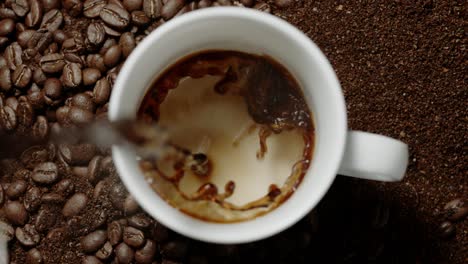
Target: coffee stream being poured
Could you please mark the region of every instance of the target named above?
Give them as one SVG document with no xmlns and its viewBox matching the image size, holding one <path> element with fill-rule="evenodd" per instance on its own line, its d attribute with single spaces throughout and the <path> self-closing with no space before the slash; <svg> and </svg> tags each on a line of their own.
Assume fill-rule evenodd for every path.
<svg viewBox="0 0 468 264">
<path fill-rule="evenodd" d="M 190 156 L 166 155 L 161 159 L 142 159 L 141 166 L 147 180 L 155 191 L 172 206 L 187 214 L 207 221 L 222 222 L 244 221 L 266 213 L 277 207 L 291 195 L 301 181 L 310 164 L 314 139 L 314 130 L 311 113 L 305 101 L 298 83 L 284 67 L 269 57 L 231 51 L 206 51 L 185 57 L 173 65 L 154 81 L 144 98 L 139 109 L 138 118 L 148 122 L 156 122 L 167 129 L 169 143 L 183 152 L 196 154 Z M 197 167 L 188 165 L 192 161 L 201 166 Z M 223 191 L 219 191 L 219 186 L 225 187 Z M 260 183 L 268 185 L 262 187 Z"/>
</svg>

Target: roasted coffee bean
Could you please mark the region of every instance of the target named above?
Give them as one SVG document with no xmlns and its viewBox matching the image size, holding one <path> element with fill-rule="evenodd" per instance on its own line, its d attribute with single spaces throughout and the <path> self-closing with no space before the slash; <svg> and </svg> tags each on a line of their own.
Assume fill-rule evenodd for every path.
<svg viewBox="0 0 468 264">
<path fill-rule="evenodd" d="M 87 68 L 83 70 L 83 84 L 87 86 L 88 85 L 92 85 L 96 83 L 101 77 L 101 73 L 98 69 L 94 68 Z"/>
<path fill-rule="evenodd" d="M 118 45 L 114 45 L 108 49 L 104 55 L 104 62 L 107 67 L 111 68 L 115 66 L 119 61 L 122 54 L 122 50 L 120 46 Z"/>
<path fill-rule="evenodd" d="M 34 248 L 30 250 L 29 250 L 26 255 L 26 264 L 41 264 L 45 261 L 44 260 L 41 253 L 38 249 Z"/>
<path fill-rule="evenodd" d="M 73 16 L 77 17 L 78 16 L 82 13 L 83 9 L 83 5 L 82 0 L 63 0 L 62 3 L 63 7 L 67 10 L 70 15 Z"/>
<path fill-rule="evenodd" d="M 270 13 L 271 13 L 271 9 L 269 5 L 266 3 L 258 3 L 256 4 L 255 4 L 253 8 L 263 12 Z"/>
<path fill-rule="evenodd" d="M 12 0 L 12 4 L 11 7 L 17 16 L 22 17 L 26 15 L 30 9 L 30 8 L 29 4 L 27 0 Z"/>
<path fill-rule="evenodd" d="M 62 210 L 62 214 L 66 217 L 71 217 L 77 215 L 86 207 L 88 200 L 87 196 L 85 194 L 81 193 L 76 193 L 66 202 Z"/>
<path fill-rule="evenodd" d="M 81 66 L 85 65 L 85 63 L 79 55 L 75 53 L 73 53 L 67 52 L 69 53 L 64 53 L 64 59 L 68 62 L 72 63 L 76 63 L 80 65 Z"/>
<path fill-rule="evenodd" d="M 126 10 L 130 11 L 141 10 L 143 6 L 143 0 L 123 0 L 123 5 Z"/>
<path fill-rule="evenodd" d="M 10 201 L 5 204 L 3 208 L 6 217 L 12 224 L 22 226 L 27 223 L 29 217 L 28 213 L 22 203 L 21 203 L 17 201 Z"/>
<path fill-rule="evenodd" d="M 20 33 L 26 30 L 28 28 L 22 23 L 20 22 L 15 24 L 17 25 L 15 26 L 17 33 Z"/>
<path fill-rule="evenodd" d="M 105 29 L 106 34 L 112 37 L 120 37 L 121 33 L 121 32 L 118 31 L 105 24 L 103 25 L 104 27 L 104 31 Z"/>
<path fill-rule="evenodd" d="M 155 19 L 161 16 L 161 12 L 163 7 L 163 3 L 162 0 L 143 0 L 143 10 L 146 16 L 150 18 Z"/>
<path fill-rule="evenodd" d="M 439 234 L 442 238 L 449 238 L 455 235 L 456 231 L 455 227 L 451 222 L 447 221 L 446 221 L 442 223 L 441 223 L 438 230 Z"/>
<path fill-rule="evenodd" d="M 38 116 L 32 128 L 32 132 L 33 136 L 36 140 L 43 140 L 47 138 L 49 134 L 50 131 L 48 122 L 45 116 Z"/>
<path fill-rule="evenodd" d="M 16 170 L 13 176 L 13 179 L 19 180 L 23 180 L 28 181 L 30 178 L 32 173 L 27 169 L 21 168 L 17 170 Z"/>
<path fill-rule="evenodd" d="M 94 88 L 93 93 L 93 98 L 95 103 L 98 104 L 102 104 L 106 103 L 109 99 L 111 90 L 110 89 L 110 84 L 107 78 L 103 78 L 98 81 L 97 82 Z"/>
<path fill-rule="evenodd" d="M 65 53 L 79 53 L 83 51 L 85 47 L 84 42 L 81 36 L 82 35 L 74 35 L 74 37 L 66 39 L 62 44 L 62 51 Z"/>
<path fill-rule="evenodd" d="M 20 197 L 25 192 L 27 187 L 27 183 L 23 180 L 18 180 L 16 181 L 11 183 L 8 187 L 5 192 L 8 197 L 12 200 L 14 200 Z"/>
<path fill-rule="evenodd" d="M 56 53 L 52 53 L 54 54 L 48 54 L 42 57 L 39 63 L 40 63 L 42 71 L 49 73 L 52 73 L 61 72 L 65 66 L 65 61 L 62 54 Z"/>
<path fill-rule="evenodd" d="M 103 191 L 107 186 L 106 182 L 104 180 L 100 180 L 96 185 L 93 191 L 93 197 L 94 199 L 98 199 L 103 192 Z"/>
<path fill-rule="evenodd" d="M 5 241 L 8 242 L 12 240 L 14 238 L 15 234 L 15 229 L 9 224 L 1 220 L 0 221 L 0 233 L 2 238 L 7 240 Z"/>
<path fill-rule="evenodd" d="M 38 165 L 41 163 L 46 162 L 50 158 L 49 154 L 47 150 L 44 146 L 34 146 L 27 149 L 21 154 L 20 159 L 24 166 L 28 169 L 33 169 Z"/>
<path fill-rule="evenodd" d="M 106 242 L 103 247 L 96 252 L 95 256 L 100 259 L 103 260 L 107 260 L 112 255 L 113 249 L 112 244 L 111 246 L 110 242 Z"/>
<path fill-rule="evenodd" d="M 43 85 L 47 78 L 42 69 L 37 67 L 36 67 L 33 72 L 33 76 L 32 78 L 34 83 L 35 83 L 39 85 Z"/>
<path fill-rule="evenodd" d="M 11 131 L 15 129 L 16 129 L 17 125 L 18 125 L 16 113 L 12 108 L 8 106 L 4 106 L 4 107 L 0 109 L 0 124 L 2 128 L 6 131 Z"/>
<path fill-rule="evenodd" d="M 148 229 L 151 225 L 152 223 L 151 219 L 142 214 L 138 215 L 135 215 L 129 218 L 128 219 L 128 223 L 129 225 L 139 229 L 144 230 Z"/>
<path fill-rule="evenodd" d="M 42 17 L 42 7 L 40 1 L 41 0 L 29 0 L 30 6 L 30 11 L 26 16 L 25 21 L 25 25 L 30 28 L 32 27 L 36 27 L 41 21 Z"/>
<path fill-rule="evenodd" d="M 249 7 L 253 6 L 255 4 L 255 0 L 240 0 L 240 1 L 244 6 Z"/>
<path fill-rule="evenodd" d="M 145 242 L 145 238 L 143 232 L 133 227 L 125 227 L 124 230 L 123 239 L 126 244 L 135 248 L 138 248 L 142 246 Z"/>
<path fill-rule="evenodd" d="M 130 19 L 130 15 L 127 10 L 124 9 L 114 4 L 108 4 L 101 10 L 100 15 L 101 19 L 110 26 L 114 27 L 118 29 L 122 29 L 129 25 Z"/>
<path fill-rule="evenodd" d="M 8 46 L 5 50 L 4 56 L 8 66 L 11 70 L 16 70 L 16 67 L 22 64 L 23 63 L 22 58 L 22 51 L 21 46 L 16 42 L 14 42 Z"/>
<path fill-rule="evenodd" d="M 23 61 L 30 61 L 39 62 L 40 60 L 40 55 L 38 54 L 38 50 L 33 48 L 28 48 L 23 51 L 22 56 Z"/>
<path fill-rule="evenodd" d="M 116 257 L 119 264 L 127 264 L 132 263 L 132 262 L 134 258 L 134 250 L 130 248 L 127 244 L 123 243 L 121 243 L 116 247 L 115 251 Z"/>
<path fill-rule="evenodd" d="M 56 184 L 56 192 L 60 194 L 65 197 L 66 197 L 74 193 L 75 189 L 75 186 L 72 180 L 68 179 L 64 179 L 62 180 Z"/>
<path fill-rule="evenodd" d="M 70 123 L 71 122 L 69 118 L 70 108 L 71 107 L 65 106 L 61 107 L 59 107 L 56 111 L 56 116 L 58 123 L 62 125 L 66 125 Z"/>
<path fill-rule="evenodd" d="M 25 128 L 28 128 L 32 126 L 34 122 L 34 111 L 31 104 L 27 100 L 21 101 L 18 103 L 17 112 L 16 110 L 17 116 L 18 124 Z"/>
<path fill-rule="evenodd" d="M 40 205 L 40 201 L 42 194 L 39 188 L 33 186 L 27 190 L 23 200 L 23 203 L 26 210 L 30 212 L 34 212 L 38 210 Z"/>
<path fill-rule="evenodd" d="M 43 6 L 43 7 L 46 12 L 49 11 L 53 9 L 60 9 L 61 5 L 61 0 L 42 0 Z"/>
<path fill-rule="evenodd" d="M 64 66 L 62 75 L 61 77 L 62 83 L 65 87 L 72 88 L 76 87 L 81 84 L 82 80 L 82 73 L 80 65 L 76 63 L 69 63 Z"/>
<path fill-rule="evenodd" d="M 31 86 L 30 90 L 28 92 L 27 98 L 28 100 L 31 104 L 33 108 L 37 110 L 42 109 L 43 105 L 44 107 L 45 100 L 43 92 L 39 89 L 34 91 L 32 91 L 33 87 L 38 87 L 34 82 Z"/>
<path fill-rule="evenodd" d="M 70 101 L 70 106 L 78 107 L 79 108 L 92 112 L 94 112 L 95 108 L 92 98 L 88 93 L 79 93 L 70 98 L 72 99 Z"/>
<path fill-rule="evenodd" d="M 59 194 L 55 193 L 45 193 L 41 198 L 41 202 L 45 204 L 61 204 L 64 202 L 64 198 Z"/>
<path fill-rule="evenodd" d="M 102 161 L 102 166 L 104 170 L 105 173 L 110 174 L 114 172 L 115 172 L 115 168 L 112 157 L 110 156 L 106 156 Z"/>
<path fill-rule="evenodd" d="M 34 30 L 25 30 L 18 35 L 17 40 L 18 44 L 23 48 L 26 48 L 28 43 L 32 36 L 35 32 Z"/>
<path fill-rule="evenodd" d="M 48 31 L 40 30 L 41 31 L 36 31 L 28 42 L 28 48 L 39 52 L 42 52 L 52 43 L 53 39 L 53 35 L 52 33 Z"/>
<path fill-rule="evenodd" d="M 153 240 L 147 239 L 145 245 L 140 249 L 135 252 L 135 259 L 136 263 L 143 264 L 151 264 L 156 254 L 157 249 L 157 245 L 156 244 Z"/>
<path fill-rule="evenodd" d="M 231 0 L 217 0 L 217 4 L 218 3 L 222 6 L 232 6 L 233 4 Z"/>
<path fill-rule="evenodd" d="M 166 21 L 170 19 L 176 15 L 184 6 L 185 5 L 185 1 L 183 0 L 168 0 L 162 8 L 161 11 L 161 15 Z"/>
<path fill-rule="evenodd" d="M 0 20 L 0 36 L 6 36 L 13 32 L 15 29 L 15 23 L 13 19 L 8 18 Z"/>
<path fill-rule="evenodd" d="M 99 16 L 100 12 L 106 4 L 107 4 L 105 0 L 87 0 L 84 2 L 83 9 L 83 15 L 89 18 L 95 18 Z"/>
<path fill-rule="evenodd" d="M 290 6 L 293 2 L 293 0 L 275 0 L 274 3 L 277 7 L 281 8 L 285 8 Z"/>
<path fill-rule="evenodd" d="M 102 247 L 106 241 L 107 239 L 107 232 L 103 230 L 97 230 L 87 235 L 81 239 L 81 246 L 84 252 L 88 253 L 92 253 L 96 251 Z"/>
<path fill-rule="evenodd" d="M 447 219 L 451 220 L 452 221 L 459 221 L 465 219 L 468 214 L 468 204 L 464 200 L 459 198 L 460 199 L 456 199 L 449 202 L 444 206 L 444 211 L 445 209 Z"/>
<path fill-rule="evenodd" d="M 97 46 L 102 44 L 105 39 L 105 33 L 106 35 L 105 29 L 102 23 L 97 22 L 93 22 L 88 25 L 87 30 L 87 41 L 92 45 L 93 45 Z"/>
<path fill-rule="evenodd" d="M 45 98 L 43 92 L 39 90 L 29 93 L 28 92 L 27 98 L 29 102 L 30 102 L 34 109 L 42 109 L 42 106 L 43 108 L 45 102 Z M 37 87 L 37 86 L 34 82 L 33 85 L 30 87 Z M 40 124 L 44 124 L 41 119 Z M 37 121 L 36 119 L 36 123 L 37 125 Z"/>
<path fill-rule="evenodd" d="M 47 148 L 43 146 L 34 146 L 27 149 L 21 154 L 20 159 L 24 166 L 28 169 L 34 169 L 36 166 L 49 160 L 50 158 Z"/>
<path fill-rule="evenodd" d="M 11 77 L 11 73 L 9 68 L 4 66 L 5 67 L 0 68 L 0 86 L 1 90 L 5 92 L 9 91 L 12 87 Z"/>
<path fill-rule="evenodd" d="M 0 7 L 0 18 L 5 19 L 16 19 L 17 17 L 15 13 L 12 9 L 8 8 Z"/>
<path fill-rule="evenodd" d="M 59 152 L 66 162 L 71 165 L 84 165 L 89 163 L 91 159 L 95 156 L 97 151 L 97 147 L 92 144 L 88 144 L 84 143 L 84 144 L 73 145 L 67 144 L 63 144 L 59 146 Z"/>
<path fill-rule="evenodd" d="M 17 229 L 16 227 L 15 235 L 18 241 L 24 246 L 28 247 L 35 246 L 40 240 L 40 236 L 39 234 L 33 226 L 29 224 L 27 224 L 22 228 L 18 227 Z"/>
<path fill-rule="evenodd" d="M 103 56 L 111 47 L 116 45 L 117 43 L 117 41 L 116 40 L 112 38 L 108 38 L 104 43 L 99 51 L 99 54 Z"/>
<path fill-rule="evenodd" d="M 103 73 L 107 71 L 107 67 L 105 66 L 103 57 L 99 54 L 89 54 L 86 59 L 88 67 L 96 68 L 97 69 L 101 71 L 101 73 Z"/>
<path fill-rule="evenodd" d="M 212 5 L 212 1 L 210 0 L 202 0 L 198 2 L 198 8 L 206 8 L 211 6 Z"/>
<path fill-rule="evenodd" d="M 81 178 L 83 178 L 87 177 L 88 172 L 88 168 L 83 166 L 79 167 L 81 166 L 76 166 L 72 168 L 72 170 L 73 174 Z"/>
<path fill-rule="evenodd" d="M 123 210 L 123 203 L 126 196 L 126 191 L 124 187 L 120 184 L 114 184 L 110 190 L 109 196 L 114 207 L 120 210 Z"/>
<path fill-rule="evenodd" d="M 46 209 L 41 209 L 38 213 L 36 218 L 35 225 L 36 229 L 40 232 L 44 232 L 48 230 L 53 226 L 56 224 L 57 219 L 57 215 L 54 211 Z"/>
<path fill-rule="evenodd" d="M 57 43 L 51 43 L 46 49 L 43 53 L 44 53 L 44 55 L 56 53 L 59 51 L 59 48 Z"/>
<path fill-rule="evenodd" d="M 23 64 L 20 64 L 13 73 L 11 79 L 12 77 L 12 83 L 16 86 L 20 88 L 25 88 L 30 82 L 32 78 L 32 73 L 31 69 L 27 66 Z"/>
<path fill-rule="evenodd" d="M 44 84 L 44 92 L 46 96 L 52 99 L 58 99 L 61 97 L 62 91 L 62 83 L 56 78 L 47 78 Z"/>
<path fill-rule="evenodd" d="M 65 236 L 66 232 L 66 228 L 64 227 L 57 227 L 59 228 L 55 228 L 48 232 L 47 236 L 46 234 L 46 239 L 53 240 L 62 240 Z"/>
<path fill-rule="evenodd" d="M 115 246 L 116 245 L 122 240 L 123 232 L 123 228 L 121 224 L 117 221 L 114 221 L 109 224 L 108 225 L 107 229 L 108 237 L 110 243 Z"/>
<path fill-rule="evenodd" d="M 119 42 L 119 46 L 121 47 L 122 53 L 125 58 L 128 57 L 135 47 L 136 45 L 135 39 L 132 33 L 128 32 L 121 34 L 121 36 Z"/>
<path fill-rule="evenodd" d="M 108 4 L 113 4 L 118 6 L 123 9 L 125 9 L 124 5 L 123 4 L 120 0 L 108 0 Z"/>
<path fill-rule="evenodd" d="M 133 11 L 131 14 L 131 20 L 134 25 L 138 26 L 142 26 L 146 25 L 151 22 L 150 18 L 142 11 Z"/>
<path fill-rule="evenodd" d="M 102 263 L 99 259 L 94 256 L 84 256 L 82 262 L 82 264 L 102 264 Z"/>
<path fill-rule="evenodd" d="M 35 167 L 33 171 L 32 178 L 35 182 L 42 184 L 49 184 L 53 183 L 57 181 L 59 176 L 58 172 L 58 168 L 56 164 L 52 162 L 45 162 L 40 164 L 39 164 Z"/>
<path fill-rule="evenodd" d="M 178 260 L 183 258 L 186 254 L 188 249 L 188 243 L 184 241 L 178 240 L 174 241 L 170 241 L 163 245 L 161 249 L 161 254 L 165 257 Z"/>
<path fill-rule="evenodd" d="M 134 214 L 139 210 L 139 206 L 135 199 L 130 195 L 124 200 L 123 209 L 124 207 L 124 212 L 126 215 L 130 215 Z M 139 228 L 141 228 L 138 226 L 134 226 Z"/>
<path fill-rule="evenodd" d="M 60 30 L 56 30 L 53 34 L 53 36 L 54 42 L 60 45 L 64 43 L 63 42 L 67 39 L 67 37 L 64 31 Z"/>
<path fill-rule="evenodd" d="M 163 242 L 167 240 L 169 236 L 169 231 L 166 227 L 159 223 L 155 223 L 155 224 L 152 230 L 152 238 L 158 242 Z"/>
<path fill-rule="evenodd" d="M 104 175 L 102 167 L 102 157 L 100 156 L 95 156 L 89 163 L 87 169 L 87 177 L 89 182 L 94 183 L 95 183 L 101 179 L 102 179 L 103 175 Z"/>
</svg>

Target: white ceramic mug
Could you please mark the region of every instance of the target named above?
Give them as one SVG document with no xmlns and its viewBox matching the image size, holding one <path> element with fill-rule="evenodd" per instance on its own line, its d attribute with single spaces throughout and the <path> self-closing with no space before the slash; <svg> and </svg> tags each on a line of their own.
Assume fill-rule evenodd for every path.
<svg viewBox="0 0 468 264">
<path fill-rule="evenodd" d="M 275 234 L 294 224 L 314 208 L 328 190 L 337 174 L 382 181 L 397 181 L 403 178 L 408 162 L 408 147 L 400 141 L 383 136 L 364 132 L 348 131 L 344 97 L 338 80 L 328 60 L 316 45 L 303 33 L 285 21 L 271 15 L 249 9 L 230 7 L 220 7 L 200 10 L 175 18 L 161 26 L 142 41 L 128 58 L 121 70 L 114 86 L 109 109 L 109 116 L 111 120 L 134 118 L 140 103 L 152 80 L 180 58 L 198 51 L 214 49 L 221 50 L 230 50 L 269 55 L 285 66 L 295 77 L 302 87 L 307 102 L 314 116 L 316 135 L 316 142 L 311 165 L 301 184 L 291 197 L 276 209 L 255 219 L 236 223 L 216 223 L 203 221 L 189 216 L 172 207 L 154 192 L 145 180 L 137 162 L 135 153 L 127 146 L 113 146 L 114 162 L 124 184 L 143 209 L 164 225 L 181 234 L 203 241 L 219 243 L 242 243 L 261 239 Z"/>
</svg>

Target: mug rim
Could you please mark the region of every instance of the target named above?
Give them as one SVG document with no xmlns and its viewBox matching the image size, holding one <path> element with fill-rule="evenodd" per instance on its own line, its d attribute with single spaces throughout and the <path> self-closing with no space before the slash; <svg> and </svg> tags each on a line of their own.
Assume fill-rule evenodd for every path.
<svg viewBox="0 0 468 264">
<path fill-rule="evenodd" d="M 134 181 L 129 173 L 131 170 L 125 167 L 123 163 L 127 160 L 124 155 L 129 149 L 124 146 L 113 146 L 112 153 L 119 176 L 126 187 L 135 198 L 141 207 L 159 222 L 171 229 L 182 234 L 202 241 L 226 244 L 241 243 L 259 240 L 280 232 L 291 226 L 313 209 L 326 193 L 334 180 L 344 153 L 347 125 L 346 109 L 342 90 L 336 74 L 327 58 L 313 41 L 297 28 L 286 21 L 272 15 L 259 11 L 234 7 L 216 7 L 200 10 L 196 10 L 182 16 L 174 18 L 161 26 L 145 38 L 135 49 L 125 62 L 117 78 L 109 105 L 109 120 L 119 120 L 119 106 L 122 102 L 124 86 L 120 83 L 127 82 L 134 69 L 134 65 L 140 57 L 145 55 L 150 45 L 154 43 L 159 38 L 174 29 L 189 23 L 195 23 L 200 19 L 207 19 L 215 17 L 233 17 L 262 22 L 280 31 L 311 49 L 306 54 L 321 62 L 327 73 L 326 78 L 331 80 L 330 86 L 335 86 L 333 93 L 338 106 L 342 109 L 337 109 L 340 120 L 339 135 L 336 139 L 338 147 L 334 157 L 329 160 L 332 172 L 327 178 L 327 182 L 323 183 L 318 195 L 319 199 L 297 208 L 298 213 L 284 221 L 277 223 L 274 228 L 258 230 L 224 237 L 216 235 L 201 233 L 196 230 L 190 230 L 170 221 L 168 217 L 155 213 L 148 197 L 144 197 L 135 187 Z M 249 222 L 262 218 L 258 217 L 254 219 L 241 222 L 227 223 L 202 222 L 215 228 L 221 232 L 222 228 L 218 225 L 244 225 Z M 187 217 L 200 221 L 201 220 L 185 215 Z M 266 215 L 280 208 L 283 204 Z M 153 195 L 158 196 L 155 190 Z"/>
</svg>

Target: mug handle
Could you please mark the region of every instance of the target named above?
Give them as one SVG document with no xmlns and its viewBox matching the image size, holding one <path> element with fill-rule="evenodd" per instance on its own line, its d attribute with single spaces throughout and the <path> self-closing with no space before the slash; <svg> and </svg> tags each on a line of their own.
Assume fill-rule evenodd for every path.
<svg viewBox="0 0 468 264">
<path fill-rule="evenodd" d="M 342 175 L 365 179 L 389 182 L 399 181 L 403 179 L 408 163 L 409 155 L 408 146 L 404 143 L 398 140 L 385 136 L 359 131 L 348 131 L 345 152 L 338 173 Z"/>
</svg>

